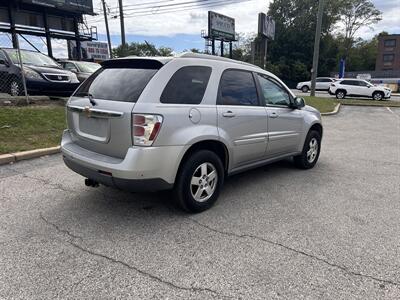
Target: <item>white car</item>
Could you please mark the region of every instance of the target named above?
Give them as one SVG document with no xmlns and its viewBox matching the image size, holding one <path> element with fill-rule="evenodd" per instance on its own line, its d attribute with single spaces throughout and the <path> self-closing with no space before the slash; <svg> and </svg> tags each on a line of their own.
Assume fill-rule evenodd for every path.
<svg viewBox="0 0 400 300">
<path fill-rule="evenodd" d="M 323 90 L 328 91 L 329 88 L 332 83 L 335 82 L 335 79 L 327 77 L 320 77 L 316 78 L 316 90 Z M 309 91 L 311 88 L 311 81 L 307 81 L 305 82 L 299 82 L 296 87 L 299 91 L 300 90 L 305 93 Z"/>
<path fill-rule="evenodd" d="M 374 100 L 378 100 L 389 99 L 391 96 L 391 89 L 381 86 L 376 86 L 365 80 L 355 79 L 343 79 L 331 84 L 328 92 L 332 95 L 336 95 L 336 98 L 343 99 L 347 96 L 369 97 Z"/>
</svg>

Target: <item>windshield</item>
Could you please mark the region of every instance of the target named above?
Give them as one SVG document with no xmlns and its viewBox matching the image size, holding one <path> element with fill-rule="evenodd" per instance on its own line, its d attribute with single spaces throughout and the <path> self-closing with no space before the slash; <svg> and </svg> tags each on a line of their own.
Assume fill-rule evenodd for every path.
<svg viewBox="0 0 400 300">
<path fill-rule="evenodd" d="M 21 57 L 23 64 L 29 65 L 44 66 L 53 66 L 58 67 L 58 65 L 54 60 L 47 56 L 41 53 L 37 52 L 27 51 L 21 50 Z M 18 53 L 16 49 L 2 49 L 5 50 L 14 64 L 19 64 L 19 58 Z"/>
<path fill-rule="evenodd" d="M 78 62 L 74 63 L 76 64 L 81 72 L 88 73 L 93 73 L 98 70 L 101 66 L 100 65 L 96 63 L 86 62 Z"/>
</svg>

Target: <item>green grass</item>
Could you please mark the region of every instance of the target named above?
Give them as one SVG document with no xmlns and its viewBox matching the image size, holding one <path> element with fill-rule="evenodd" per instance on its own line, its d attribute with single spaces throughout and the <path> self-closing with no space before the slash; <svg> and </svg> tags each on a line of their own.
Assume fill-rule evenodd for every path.
<svg viewBox="0 0 400 300">
<path fill-rule="evenodd" d="M 56 106 L 51 106 L 14 107 L 0 107 L 0 154 L 50 147 L 59 145 L 63 129 L 66 128 L 65 117 L 65 108 L 62 106 Z"/>
<path fill-rule="evenodd" d="M 389 101 L 391 100 L 376 101 L 369 99 L 354 99 L 348 98 L 350 99 L 339 100 L 335 98 L 328 98 L 316 97 L 306 96 L 304 97 L 306 104 L 316 108 L 322 113 L 330 112 L 334 110 L 335 106 L 339 103 L 346 105 L 369 106 L 393 107 L 400 107 L 400 101 Z"/>
</svg>

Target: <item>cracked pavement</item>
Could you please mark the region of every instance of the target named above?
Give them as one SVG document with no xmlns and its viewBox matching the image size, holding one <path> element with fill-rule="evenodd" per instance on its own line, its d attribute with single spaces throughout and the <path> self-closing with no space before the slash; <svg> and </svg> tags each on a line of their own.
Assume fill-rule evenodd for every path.
<svg viewBox="0 0 400 300">
<path fill-rule="evenodd" d="M 146 299 L 398 299 L 400 295 L 400 120 L 400 109 L 343 106 L 340 114 L 324 118 L 325 131 L 320 160 L 316 168 L 306 171 L 296 170 L 288 160 L 234 176 L 228 179 L 218 202 L 211 210 L 197 215 L 187 215 L 171 206 L 169 193 L 135 194 L 102 187 L 96 189 L 85 187 L 82 177 L 66 169 L 59 154 L 0 167 L 0 299 L 76 299 L 85 298 L 108 299 L 121 298 Z"/>
</svg>

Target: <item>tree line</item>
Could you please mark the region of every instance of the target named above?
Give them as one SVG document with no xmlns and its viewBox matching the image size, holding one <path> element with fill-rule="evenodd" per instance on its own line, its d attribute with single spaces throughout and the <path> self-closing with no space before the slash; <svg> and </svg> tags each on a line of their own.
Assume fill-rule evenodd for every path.
<svg viewBox="0 0 400 300">
<path fill-rule="evenodd" d="M 331 72 L 338 70 L 340 58 L 346 59 L 346 71 L 374 70 L 378 47 L 378 35 L 368 40 L 357 37 L 357 33 L 364 27 L 371 27 L 382 19 L 382 14 L 374 5 L 371 0 L 325 0 L 320 47 L 320 55 L 318 76 L 329 76 Z M 318 5 L 319 0 L 274 0 L 269 4 L 268 13 L 276 22 L 276 33 L 275 40 L 268 42 L 267 69 L 281 78 L 290 85 L 310 78 Z M 165 47 L 158 47 L 146 41 L 142 43 L 131 43 L 125 47 L 121 46 L 113 49 L 114 57 L 120 57 L 129 55 L 146 56 L 169 56 L 173 54 L 173 49 Z M 256 43 L 260 40 L 255 34 L 239 35 L 239 41 L 235 45 L 233 51 L 233 58 L 241 61 L 252 62 L 251 47 L 251 41 Z M 193 52 L 204 52 L 197 49 L 189 49 Z M 259 61 L 256 55 L 254 63 L 259 65 Z M 386 31 L 379 34 L 386 35 Z"/>
</svg>

